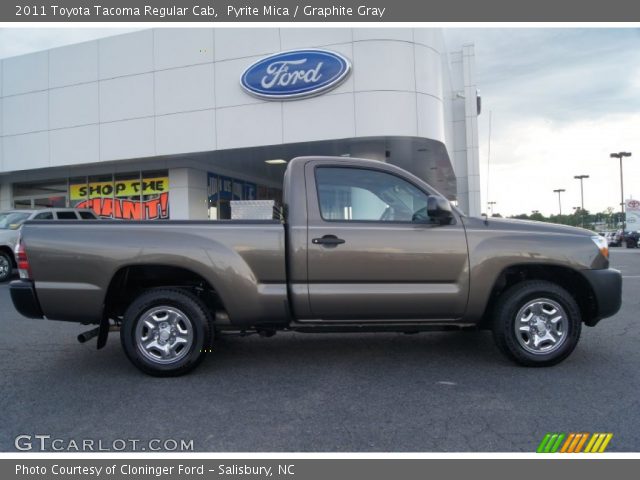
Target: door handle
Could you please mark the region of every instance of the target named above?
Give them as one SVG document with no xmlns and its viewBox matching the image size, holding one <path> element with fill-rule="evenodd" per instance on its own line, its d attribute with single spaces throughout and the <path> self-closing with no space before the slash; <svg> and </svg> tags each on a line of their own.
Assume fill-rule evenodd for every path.
<svg viewBox="0 0 640 480">
<path fill-rule="evenodd" d="M 341 239 L 334 235 L 325 235 L 320 238 L 316 238 L 312 239 L 312 244 L 318 244 L 328 246 L 336 246 L 340 244 L 344 244 L 346 240 Z"/>
</svg>

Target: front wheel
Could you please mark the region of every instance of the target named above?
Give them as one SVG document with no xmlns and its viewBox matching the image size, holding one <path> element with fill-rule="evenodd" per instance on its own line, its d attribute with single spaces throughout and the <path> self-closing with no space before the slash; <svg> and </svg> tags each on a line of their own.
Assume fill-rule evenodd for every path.
<svg viewBox="0 0 640 480">
<path fill-rule="evenodd" d="M 175 376 L 184 374 L 195 368 L 202 360 L 212 341 L 213 330 L 211 324 L 211 319 L 203 302 L 196 296 L 187 291 L 176 289 L 154 289 L 141 294 L 128 308 L 124 314 L 122 327 L 120 332 L 123 349 L 131 362 L 145 373 L 156 376 Z"/>
<path fill-rule="evenodd" d="M 560 362 L 570 355 L 576 346 L 580 337 L 582 320 L 579 308 L 572 296 L 563 288 L 551 282 L 531 280 L 517 284 L 507 290 L 498 298 L 493 318 L 493 335 L 498 348 L 509 358 L 524 366 L 550 366 Z"/>
</svg>

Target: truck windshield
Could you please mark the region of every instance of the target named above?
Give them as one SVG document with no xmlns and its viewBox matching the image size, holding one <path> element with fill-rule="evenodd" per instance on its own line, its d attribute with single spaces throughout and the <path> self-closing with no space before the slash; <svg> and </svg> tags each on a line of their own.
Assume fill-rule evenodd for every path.
<svg viewBox="0 0 640 480">
<path fill-rule="evenodd" d="M 3 213 L 0 213 L 0 229 L 9 229 L 11 225 L 20 224 L 27 220 L 30 214 L 29 213 L 13 212 L 7 212 Z"/>
</svg>

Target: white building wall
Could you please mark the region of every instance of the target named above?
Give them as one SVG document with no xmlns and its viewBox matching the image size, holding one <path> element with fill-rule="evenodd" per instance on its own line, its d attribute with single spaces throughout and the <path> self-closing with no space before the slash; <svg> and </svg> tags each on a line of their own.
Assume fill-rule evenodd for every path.
<svg viewBox="0 0 640 480">
<path fill-rule="evenodd" d="M 273 29 L 167 29 L 147 30 L 2 60 L 0 90 L 4 123 L 1 171 L 7 172 L 26 169 L 77 164 L 77 155 L 66 158 L 60 150 L 62 138 L 80 138 L 81 133 L 88 133 L 81 146 L 88 163 L 153 156 L 173 152 L 187 153 L 208 150 L 308 141 L 380 135 L 427 136 L 444 142 L 443 99 L 440 32 L 405 29 Z M 245 93 L 239 85 L 239 74 L 260 56 L 300 47 L 326 47 L 350 57 L 354 65 L 353 73 L 344 84 L 329 93 L 315 98 L 283 103 L 260 100 Z M 192 135 L 165 135 L 172 127 Z"/>
<path fill-rule="evenodd" d="M 478 90 L 476 82 L 475 67 L 475 54 L 473 45 L 464 45 L 462 52 L 462 61 L 464 85 L 465 107 L 465 130 L 467 173 L 466 185 L 468 206 L 465 211 L 474 216 L 479 216 L 482 211 L 480 185 L 479 158 L 477 95 Z"/>
<path fill-rule="evenodd" d="M 174 168 L 169 170 L 169 195 L 170 215 L 171 219 L 180 219 L 203 220 L 207 219 L 208 200 L 207 181 L 207 172 L 192 168 Z"/>
<path fill-rule="evenodd" d="M 451 126 L 452 140 L 447 143 L 457 180 L 457 190 L 459 206 L 463 211 L 473 216 L 479 216 L 482 211 L 480 192 L 478 127 L 477 120 L 477 86 L 475 78 L 475 58 L 473 45 L 464 45 L 463 50 L 450 53 L 451 77 Z"/>
</svg>

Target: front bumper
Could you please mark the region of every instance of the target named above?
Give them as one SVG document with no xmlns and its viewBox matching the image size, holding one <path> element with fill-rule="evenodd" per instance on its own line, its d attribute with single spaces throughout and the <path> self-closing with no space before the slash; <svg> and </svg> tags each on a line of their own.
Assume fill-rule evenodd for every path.
<svg viewBox="0 0 640 480">
<path fill-rule="evenodd" d="M 43 314 L 37 298 L 33 282 L 26 280 L 15 280 L 10 283 L 10 295 L 15 308 L 19 313 L 28 318 L 43 318 Z"/>
<path fill-rule="evenodd" d="M 600 320 L 611 316 L 617 313 L 621 307 L 622 297 L 622 277 L 620 271 L 613 269 L 602 269 L 600 270 L 585 270 L 581 272 L 590 285 L 595 296 L 596 304 L 596 308 L 595 315 L 584 322 L 588 325 L 593 327 Z"/>
</svg>

